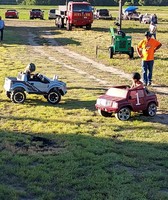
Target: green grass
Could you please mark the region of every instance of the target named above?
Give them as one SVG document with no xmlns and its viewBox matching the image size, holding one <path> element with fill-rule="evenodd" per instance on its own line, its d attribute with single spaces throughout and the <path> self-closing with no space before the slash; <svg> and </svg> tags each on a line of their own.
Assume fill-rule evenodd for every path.
<svg viewBox="0 0 168 200">
<path fill-rule="evenodd" d="M 32 47 L 28 43 L 26 34 L 30 31 L 38 35 L 36 42 L 47 49 L 49 44 L 43 36 L 45 30 L 51 31 L 57 41 L 66 47 L 110 66 L 114 66 L 128 73 L 136 70 L 140 71 L 140 59 L 128 60 L 128 56 L 116 55 L 114 59 L 109 60 L 107 49 L 110 43 L 109 27 L 113 25 L 113 21 L 94 21 L 93 30 L 76 29 L 71 32 L 56 29 L 53 21 L 46 20 L 42 21 L 37 19 L 33 21 L 35 27 L 26 26 L 30 22 L 25 20 L 28 16 L 24 15 L 20 22 L 25 24 L 25 28 L 6 26 L 4 43 L 0 48 L 0 140 L 0 195 L 2 200 L 10 199 L 15 200 L 19 199 L 64 200 L 122 200 L 126 199 L 139 200 L 164 200 L 168 198 L 167 154 L 168 126 L 164 121 L 162 112 L 167 113 L 168 97 L 164 94 L 157 94 L 159 101 L 159 118 L 149 118 L 137 113 L 132 113 L 132 118 L 126 122 L 119 121 L 113 117 L 107 118 L 99 116 L 94 106 L 97 97 L 105 92 L 104 88 L 101 84 L 71 70 L 53 62 L 46 57 L 34 52 Z M 34 62 L 37 67 L 37 71 L 51 78 L 55 73 L 59 75 L 60 79 L 66 82 L 68 87 L 68 92 L 57 106 L 49 105 L 42 96 L 28 95 L 24 104 L 13 104 L 5 95 L 3 88 L 4 78 L 8 76 L 17 76 L 18 72 L 23 71 L 28 62 Z M 142 7 L 142 12 L 156 12 L 164 20 L 158 24 L 158 38 L 164 45 L 158 52 L 154 72 L 154 83 L 167 85 L 167 35 L 163 32 L 167 31 L 167 21 L 166 8 L 156 8 Z M 141 25 L 137 22 L 123 21 L 123 29 L 133 36 L 133 46 L 143 37 L 143 33 L 149 25 Z M 82 71 L 88 69 L 88 73 L 114 84 L 132 84 L 129 80 L 119 78 L 81 64 L 79 67 Z M 98 58 L 95 57 L 95 47 L 97 43 L 103 49 L 99 51 Z M 18 7 L 20 14 L 25 10 L 26 15 L 30 7 Z M 52 51 L 51 56 L 57 59 L 63 55 Z M 67 64 L 76 64 L 70 59 L 66 58 Z M 0 13 L 4 13 L 5 6 L 0 6 Z M 111 8 L 111 12 L 117 11 L 117 7 Z"/>
</svg>

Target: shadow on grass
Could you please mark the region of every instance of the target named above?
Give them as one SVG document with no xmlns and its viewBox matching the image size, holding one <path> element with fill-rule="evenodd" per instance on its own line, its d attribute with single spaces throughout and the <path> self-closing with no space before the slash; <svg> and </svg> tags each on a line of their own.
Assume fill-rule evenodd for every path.
<svg viewBox="0 0 168 200">
<path fill-rule="evenodd" d="M 28 34 L 29 32 L 33 33 L 38 34 L 34 39 L 37 43 L 33 45 L 35 46 L 38 45 L 38 46 L 42 46 L 46 43 L 49 43 L 54 46 L 59 45 L 59 42 L 61 46 L 64 45 L 73 44 L 79 46 L 80 44 L 80 42 L 74 40 L 69 38 L 57 38 L 58 43 L 53 39 L 48 36 L 53 35 L 57 35 L 62 33 L 58 31 L 57 30 L 56 32 L 54 27 L 15 27 L 9 26 L 5 28 L 4 38 L 3 45 L 4 47 L 11 44 L 25 45 L 29 44 L 28 39 Z M 45 38 L 41 38 L 41 35 L 45 35 Z M 16 36 L 17 34 L 17 37 L 13 37 L 14 35 Z"/>
<path fill-rule="evenodd" d="M 96 100 L 84 101 L 83 101 L 76 99 L 69 99 L 59 103 L 59 104 L 54 105 L 47 102 L 48 101 L 45 102 L 41 100 L 37 99 L 27 99 L 24 104 L 27 106 L 27 105 L 34 106 L 38 106 L 53 107 L 53 109 L 60 109 L 58 108 L 65 110 L 79 110 L 79 114 L 81 111 L 81 109 L 86 109 L 92 112 L 93 112 L 92 116 L 98 115 L 98 113 L 95 107 Z M 145 116 L 141 113 L 136 113 L 132 112 L 132 115 L 129 121 L 134 122 L 134 121 L 145 122 L 159 123 L 164 125 L 168 125 L 168 114 L 165 112 L 161 113 L 159 112 L 153 117 Z M 42 120 L 38 118 L 31 117 L 25 118 L 27 117 L 17 117 L 1 115 L 0 118 L 3 119 L 13 119 L 17 121 L 18 120 L 28 120 L 37 121 L 37 122 L 41 121 L 45 123 L 49 121 L 54 122 L 52 123 L 62 122 L 67 124 L 67 123 L 71 124 L 71 121 L 70 120 L 58 119 L 48 119 L 50 120 L 45 119 Z M 81 121 L 75 123 L 80 124 L 85 124 L 85 122 L 79 122 Z M 4 100 L 0 100 L 0 102 L 7 102 Z M 114 118 L 114 112 L 113 114 L 111 118 Z M 102 118 L 102 116 L 98 116 L 101 118 Z M 75 122 L 72 122 L 73 125 L 74 123 Z"/>
<path fill-rule="evenodd" d="M 166 161 L 168 145 L 162 142 L 151 142 L 126 139 L 124 133 L 118 130 L 123 129 L 130 130 L 130 126 L 116 126 L 117 132 L 109 133 L 106 138 L 79 134 L 69 134 L 62 132 L 62 134 L 54 134 L 49 132 L 45 134 L 41 133 L 32 132 L 28 134 L 0 129 L 0 135 L 1 141 L 0 145 L 1 155 L 1 172 L 0 181 L 4 186 L 2 190 L 2 184 L 0 190 L 2 199 L 13 199 L 13 195 L 17 199 L 51 199 L 56 200 L 69 199 L 97 199 L 101 200 L 108 199 L 148 199 L 152 196 L 156 199 L 166 199 L 168 194 L 167 189 L 167 165 Z M 151 128 L 146 125 L 145 129 L 148 130 Z M 148 135 L 147 133 L 146 140 Z"/>
<path fill-rule="evenodd" d="M 164 57 L 161 57 L 155 56 L 155 60 L 163 60 L 168 61 L 168 58 L 166 57 L 162 58 Z"/>
</svg>

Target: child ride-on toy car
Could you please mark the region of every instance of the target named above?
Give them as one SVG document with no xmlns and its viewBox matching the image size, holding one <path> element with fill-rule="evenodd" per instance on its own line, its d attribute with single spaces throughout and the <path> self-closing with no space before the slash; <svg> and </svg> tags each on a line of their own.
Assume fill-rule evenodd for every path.
<svg viewBox="0 0 168 200">
<path fill-rule="evenodd" d="M 117 86 L 111 88 L 107 91 L 105 95 L 100 96 L 97 100 L 95 106 L 98 110 L 99 114 L 105 117 L 111 117 L 113 112 L 114 114 L 115 112 L 115 117 L 120 120 L 124 121 L 129 119 L 131 115 L 131 111 L 138 112 L 142 111 L 144 115 L 153 117 L 156 114 L 158 103 L 156 95 L 152 92 L 148 91 L 148 89 L 142 86 L 142 87 L 129 88 L 128 86 Z"/>
<path fill-rule="evenodd" d="M 66 83 L 63 82 L 58 80 L 56 76 L 51 79 L 50 79 L 45 76 L 41 74 L 35 74 L 32 79 L 31 77 L 29 80 L 27 73 L 20 72 L 18 76 L 19 77 L 6 77 L 5 80 L 4 86 L 6 93 L 7 97 L 11 99 L 12 102 L 17 103 L 24 103 L 24 102 L 26 98 L 26 94 L 24 93 L 42 95 L 46 98 L 49 103 L 53 104 L 57 104 L 61 101 L 61 96 L 65 95 L 67 91 L 66 87 Z"/>
</svg>

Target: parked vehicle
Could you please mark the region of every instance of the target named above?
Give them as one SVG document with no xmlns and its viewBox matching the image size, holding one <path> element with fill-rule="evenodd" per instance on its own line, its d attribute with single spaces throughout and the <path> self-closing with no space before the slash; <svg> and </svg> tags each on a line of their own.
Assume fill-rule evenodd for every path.
<svg viewBox="0 0 168 200">
<path fill-rule="evenodd" d="M 126 20 L 139 20 L 139 18 L 140 12 L 135 11 L 139 8 L 135 6 L 130 6 L 126 8 L 123 12 L 122 18 Z"/>
<path fill-rule="evenodd" d="M 146 24 L 150 24 L 152 18 L 151 14 L 149 14 L 145 13 L 147 14 L 143 15 L 141 22 L 142 23 Z"/>
<path fill-rule="evenodd" d="M 72 27 L 81 27 L 85 26 L 87 30 L 90 30 L 93 22 L 93 17 L 92 6 L 87 2 L 75 2 L 71 1 L 65 6 L 59 6 L 57 11 L 56 9 L 56 14 L 55 25 L 59 28 L 64 28 L 65 24 L 68 31 L 72 30 Z"/>
<path fill-rule="evenodd" d="M 49 21 L 51 19 L 56 19 L 56 9 L 50 9 L 49 12 L 48 17 Z"/>
<path fill-rule="evenodd" d="M 61 96 L 65 95 L 67 91 L 66 87 L 66 83 L 63 82 L 58 80 L 56 76 L 51 79 L 50 79 L 45 76 L 41 74 L 38 74 L 34 75 L 33 79 L 29 80 L 28 79 L 27 74 L 20 72 L 22 73 L 19 73 L 18 77 L 6 77 L 5 80 L 4 86 L 6 93 L 7 97 L 11 99 L 12 102 L 17 103 L 23 103 L 26 99 L 26 93 L 31 94 L 43 95 L 47 100 L 49 103 L 53 104 L 57 104 L 61 101 Z"/>
<path fill-rule="evenodd" d="M 32 9 L 30 12 L 30 19 L 34 19 L 39 18 L 40 19 L 44 19 L 44 11 L 43 11 L 40 9 Z"/>
<path fill-rule="evenodd" d="M 112 15 L 110 14 L 108 9 L 99 9 L 95 11 L 94 14 L 94 18 L 97 19 L 105 19 L 108 20 L 106 19 L 112 20 Z"/>
<path fill-rule="evenodd" d="M 120 120 L 124 121 L 129 119 L 131 115 L 131 111 L 136 112 L 142 112 L 144 115 L 154 117 L 156 114 L 158 103 L 156 95 L 152 92 L 151 92 L 146 88 L 144 87 L 130 88 L 127 86 L 116 86 L 111 88 L 107 91 L 105 95 L 101 95 L 97 100 L 96 104 L 95 105 L 96 109 L 98 109 L 99 114 L 105 117 L 111 117 L 113 112 L 114 114 L 115 112 L 115 117 Z"/>
<path fill-rule="evenodd" d="M 7 10 L 5 13 L 5 18 L 14 18 L 19 19 L 19 13 L 14 9 L 10 10 Z"/>
</svg>

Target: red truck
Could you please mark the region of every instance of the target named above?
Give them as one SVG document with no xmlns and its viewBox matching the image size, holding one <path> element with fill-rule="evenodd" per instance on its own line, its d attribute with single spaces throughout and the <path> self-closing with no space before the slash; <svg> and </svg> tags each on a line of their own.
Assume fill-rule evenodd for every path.
<svg viewBox="0 0 168 200">
<path fill-rule="evenodd" d="M 58 10 L 56 10 L 56 14 L 55 25 L 59 28 L 64 28 L 65 24 L 68 31 L 72 30 L 73 25 L 74 26 L 77 27 L 81 27 L 85 26 L 87 30 L 90 30 L 93 22 L 93 15 L 92 6 L 87 2 L 77 2 L 70 1 L 67 5 L 58 7 Z"/>
</svg>

